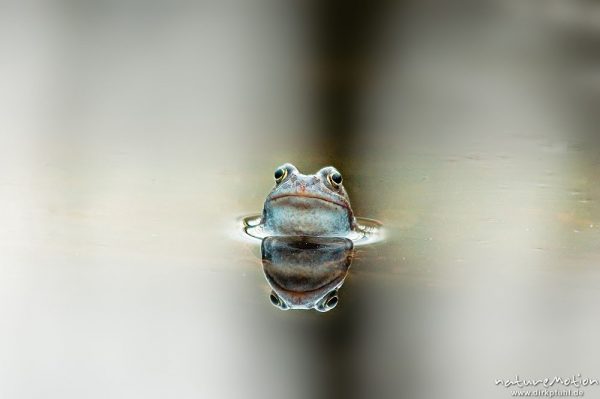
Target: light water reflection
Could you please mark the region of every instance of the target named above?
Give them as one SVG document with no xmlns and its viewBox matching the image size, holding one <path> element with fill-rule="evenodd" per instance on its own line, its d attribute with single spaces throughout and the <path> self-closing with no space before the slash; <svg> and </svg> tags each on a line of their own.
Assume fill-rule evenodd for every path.
<svg viewBox="0 0 600 399">
<path fill-rule="evenodd" d="M 382 242 L 385 238 L 385 229 L 380 221 L 373 219 L 360 217 L 356 217 L 357 225 L 355 229 L 347 234 L 344 238 L 352 241 L 354 246 L 360 246 Z M 241 230 L 246 237 L 257 239 L 263 239 L 270 236 L 270 233 L 266 230 L 261 222 L 261 214 L 254 214 L 241 218 Z"/>
</svg>

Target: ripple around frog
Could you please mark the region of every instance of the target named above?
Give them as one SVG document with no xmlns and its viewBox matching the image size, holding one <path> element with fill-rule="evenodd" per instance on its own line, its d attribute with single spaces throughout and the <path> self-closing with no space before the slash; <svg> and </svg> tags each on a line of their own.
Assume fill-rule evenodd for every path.
<svg viewBox="0 0 600 399">
<path fill-rule="evenodd" d="M 354 244 L 354 246 L 360 246 L 377 243 L 383 241 L 385 233 L 382 223 L 374 219 L 360 217 L 356 217 L 357 225 L 358 225 L 356 229 L 343 237 L 351 240 Z M 241 218 L 243 232 L 249 237 L 261 240 L 271 235 L 273 235 L 266 231 L 261 223 L 261 214 L 255 214 Z"/>
</svg>

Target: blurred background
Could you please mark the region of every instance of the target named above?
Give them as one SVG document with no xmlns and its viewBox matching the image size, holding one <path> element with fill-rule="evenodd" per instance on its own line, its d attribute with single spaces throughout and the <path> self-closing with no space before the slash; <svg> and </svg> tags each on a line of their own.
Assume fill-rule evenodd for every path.
<svg viewBox="0 0 600 399">
<path fill-rule="evenodd" d="M 496 379 L 572 376 L 600 378 L 599 340 L 600 265 L 600 4 L 592 0 L 323 1 L 11 0 L 0 2 L 0 397 L 11 398 L 507 398 L 511 391 L 493 384 Z M 240 216 L 259 212 L 272 184 L 275 167 L 289 161 L 308 174 L 330 163 L 342 172 L 356 215 L 381 220 L 387 228 L 387 241 L 360 249 L 339 295 L 340 303 L 332 312 L 281 311 L 272 306 L 260 262 L 259 243 L 241 239 Z M 586 397 L 600 394 L 600 386 L 586 388 Z"/>
</svg>

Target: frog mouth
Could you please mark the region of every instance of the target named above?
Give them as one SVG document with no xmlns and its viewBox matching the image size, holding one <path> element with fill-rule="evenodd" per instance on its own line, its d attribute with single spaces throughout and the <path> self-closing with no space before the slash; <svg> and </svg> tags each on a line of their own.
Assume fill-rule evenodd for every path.
<svg viewBox="0 0 600 399">
<path fill-rule="evenodd" d="M 318 200 L 336 205 L 344 208 L 349 210 L 349 205 L 343 202 L 339 201 L 329 198 L 312 194 L 307 194 L 296 193 L 292 194 L 283 194 L 271 197 L 271 200 L 277 200 L 285 198 L 298 198 L 311 199 Z"/>
</svg>

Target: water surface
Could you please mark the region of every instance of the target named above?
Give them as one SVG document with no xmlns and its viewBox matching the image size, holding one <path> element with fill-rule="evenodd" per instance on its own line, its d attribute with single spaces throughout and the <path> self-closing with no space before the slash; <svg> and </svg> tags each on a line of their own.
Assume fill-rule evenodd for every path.
<svg viewBox="0 0 600 399">
<path fill-rule="evenodd" d="M 0 396 L 8 398 L 352 398 L 507 398 L 510 394 L 493 380 L 516 376 L 540 378 L 578 374 L 599 378 L 600 328 L 600 158 L 598 98 L 593 55 L 593 23 L 583 26 L 508 2 L 490 2 L 493 7 L 442 9 L 425 5 L 401 12 L 392 8 L 382 17 L 376 41 L 346 70 L 346 58 L 312 68 L 307 41 L 311 27 L 298 5 L 196 5 L 159 3 L 144 8 L 134 1 L 124 5 L 16 7 L 0 15 L 7 61 L 1 65 L 0 174 Z M 290 161 L 306 174 L 332 163 L 342 172 L 355 214 L 383 222 L 386 239 L 356 247 L 335 308 L 327 312 L 280 310 L 272 305 L 258 240 L 240 240 L 240 215 L 258 214 L 271 187 L 274 167 Z M 334 97 L 320 110 L 321 89 Z M 345 97 L 345 85 L 357 81 L 360 88 Z M 323 123 L 315 109 L 336 115 Z M 600 388 L 590 387 L 584 396 L 595 397 Z"/>
</svg>

